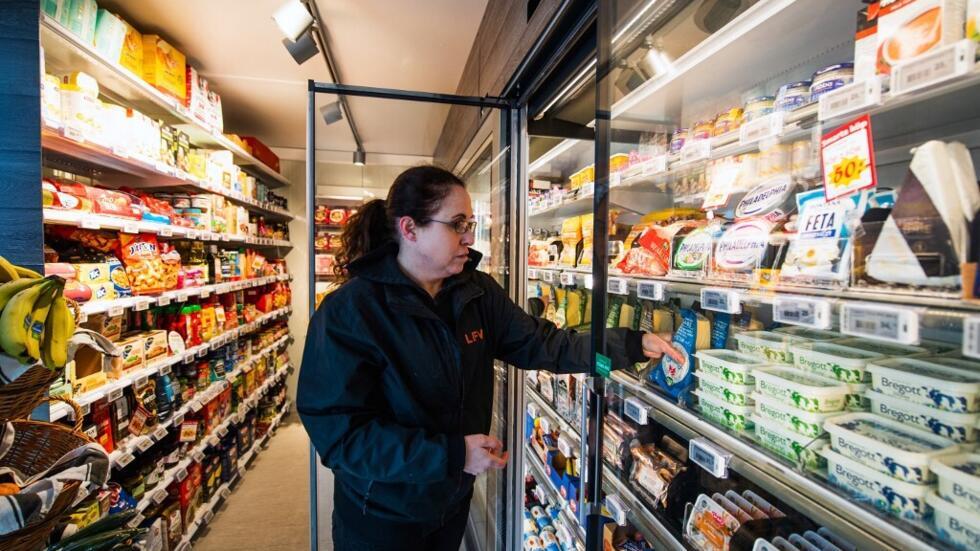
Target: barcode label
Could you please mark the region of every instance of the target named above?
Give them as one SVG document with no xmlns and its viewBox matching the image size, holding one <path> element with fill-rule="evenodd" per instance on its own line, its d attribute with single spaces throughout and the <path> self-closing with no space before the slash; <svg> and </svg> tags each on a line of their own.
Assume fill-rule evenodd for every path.
<svg viewBox="0 0 980 551">
<path fill-rule="evenodd" d="M 826 93 L 819 98 L 818 109 L 818 118 L 821 122 L 875 106 L 881 104 L 882 87 L 879 78 L 873 78 L 866 81 L 852 83 Z"/>
<path fill-rule="evenodd" d="M 741 312 L 741 304 L 738 292 L 730 289 L 705 288 L 701 290 L 700 297 L 702 308 L 709 310 L 732 314 L 737 314 Z"/>
<path fill-rule="evenodd" d="M 637 284 L 637 294 L 640 299 L 659 301 L 664 299 L 664 287 L 662 283 L 650 281 L 639 281 Z"/>
<path fill-rule="evenodd" d="M 764 139 L 777 137 L 782 133 L 783 129 L 784 112 L 780 111 L 768 114 L 759 118 L 742 124 L 739 129 L 740 135 L 739 140 L 741 145 L 749 145 Z"/>
<path fill-rule="evenodd" d="M 963 335 L 962 352 L 964 356 L 980 359 L 980 316 L 972 316 L 964 319 L 964 328 Z"/>
<path fill-rule="evenodd" d="M 779 296 L 774 299 L 773 306 L 773 318 L 776 322 L 818 329 L 829 329 L 831 325 L 831 304 L 828 300 L 793 296 Z"/>
<path fill-rule="evenodd" d="M 608 292 L 612 294 L 623 295 L 628 295 L 629 293 L 628 283 L 626 279 L 613 277 L 608 279 L 607 288 Z"/>
<path fill-rule="evenodd" d="M 684 146 L 680 153 L 681 163 L 688 163 L 700 161 L 709 158 L 711 153 L 711 144 L 710 140 L 699 140 L 690 142 Z"/>
<path fill-rule="evenodd" d="M 974 64 L 976 45 L 971 39 L 966 39 L 934 50 L 909 61 L 898 64 L 893 68 L 891 84 L 891 93 L 896 96 L 931 86 L 966 74 L 972 70 Z"/>
<path fill-rule="evenodd" d="M 854 303 L 843 305 L 841 309 L 841 331 L 846 334 L 905 344 L 917 344 L 919 340 L 919 311 L 910 308 L 882 305 Z"/>
</svg>

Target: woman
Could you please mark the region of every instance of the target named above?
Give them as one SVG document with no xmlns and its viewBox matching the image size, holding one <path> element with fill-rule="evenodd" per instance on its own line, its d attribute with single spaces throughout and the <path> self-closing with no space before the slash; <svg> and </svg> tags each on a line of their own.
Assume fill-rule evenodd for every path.
<svg viewBox="0 0 980 551">
<path fill-rule="evenodd" d="M 310 322 L 298 385 L 297 410 L 323 463 L 335 473 L 333 537 L 336 550 L 369 549 L 458 550 L 463 536 L 475 475 L 506 466 L 508 456 L 499 440 L 489 435 L 493 395 L 493 361 L 497 359 L 524 369 L 542 369 L 560 373 L 585 373 L 591 371 L 590 338 L 525 314 L 490 276 L 475 270 L 482 256 L 469 248 L 474 242 L 473 209 L 462 181 L 451 173 L 431 165 L 408 169 L 396 178 L 386 199 L 369 202 L 347 223 L 337 264 L 347 282 L 325 298 Z M 677 352 L 659 336 L 615 328 L 606 334 L 615 368 Z"/>
</svg>

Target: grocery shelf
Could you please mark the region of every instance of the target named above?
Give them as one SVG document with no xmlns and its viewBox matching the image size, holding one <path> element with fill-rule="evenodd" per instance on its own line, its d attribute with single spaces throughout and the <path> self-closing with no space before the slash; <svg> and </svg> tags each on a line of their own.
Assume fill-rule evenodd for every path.
<svg viewBox="0 0 980 551">
<path fill-rule="evenodd" d="M 569 436 L 577 443 L 581 442 L 580 430 L 575 427 L 559 414 L 555 408 L 538 392 L 532 388 L 526 386 L 527 395 L 536 403 L 553 419 L 557 421 L 561 429 L 561 433 Z"/>
<path fill-rule="evenodd" d="M 148 233 L 163 237 L 203 241 L 245 244 L 257 247 L 275 247 L 292 248 L 292 242 L 283 240 L 203 231 L 184 227 L 141 220 L 126 219 L 80 211 L 43 208 L 43 223 L 55 225 L 68 225 L 92 230 L 107 229 L 133 234 Z"/>
<path fill-rule="evenodd" d="M 274 276 L 268 276 L 239 281 L 216 284 L 168 291 L 152 296 L 136 296 L 107 300 L 86 302 L 81 304 L 81 318 L 80 323 L 84 323 L 90 315 L 102 313 L 108 313 L 113 316 L 120 315 L 127 309 L 143 310 L 154 304 L 165 306 L 173 302 L 185 302 L 188 298 L 198 296 L 206 298 L 212 294 L 222 294 L 267 285 L 272 283 L 292 280 L 288 274 L 279 274 Z"/>
<path fill-rule="evenodd" d="M 764 489 L 815 522 L 831 528 L 860 549 L 897 548 L 909 550 L 928 550 L 940 545 L 932 535 L 906 523 L 901 523 L 865 505 L 859 503 L 846 494 L 828 485 L 818 474 L 806 472 L 749 441 L 703 419 L 694 412 L 662 396 L 641 382 L 621 373 L 612 373 L 612 379 L 626 388 L 628 392 L 651 406 L 649 414 L 655 422 L 688 440 L 699 437 L 706 437 L 718 448 L 732 454 L 730 468 Z"/>
<path fill-rule="evenodd" d="M 104 57 L 91 45 L 83 41 L 46 14 L 42 14 L 40 28 L 41 41 L 44 51 L 46 70 L 55 74 L 82 71 L 94 77 L 99 82 L 101 94 L 123 105 L 135 108 L 149 116 L 177 126 L 188 134 L 195 145 L 221 148 L 232 152 L 237 162 L 243 169 L 271 187 L 289 186 L 290 182 L 283 176 L 257 159 L 218 131 L 195 118 L 181 102 L 161 92 L 127 69 Z"/>
<path fill-rule="evenodd" d="M 145 189 L 149 191 L 182 191 L 192 193 L 210 193 L 224 196 L 232 202 L 272 220 L 291 220 L 295 217 L 285 210 L 246 196 L 239 192 L 199 180 L 190 174 L 160 162 L 151 162 L 127 156 L 123 153 L 114 151 L 96 144 L 81 142 L 64 135 L 62 130 L 44 125 L 42 129 L 42 147 L 46 154 L 64 157 L 97 169 L 101 173 L 100 180 L 111 182 L 115 181 L 133 188 Z"/>
<path fill-rule="evenodd" d="M 661 549 L 673 551 L 682 551 L 687 549 L 683 542 L 678 540 L 657 518 L 647 507 L 644 501 L 635 495 L 630 487 L 623 483 L 613 471 L 604 465 L 602 478 L 607 494 L 614 494 L 628 509 L 627 516 L 632 524 L 647 538 L 648 542 L 654 544 L 656 549 Z"/>
<path fill-rule="evenodd" d="M 112 400 L 117 399 L 127 387 L 137 385 L 151 376 L 169 372 L 172 366 L 181 362 L 190 363 L 194 358 L 205 357 L 210 351 L 215 350 L 234 340 L 251 333 L 268 322 L 289 314 L 291 306 L 266 314 L 250 323 L 227 332 L 207 343 L 187 349 L 181 354 L 176 354 L 157 360 L 146 367 L 128 372 L 119 379 L 88 392 L 70 398 L 81 407 L 84 415 L 88 413 L 90 404 L 107 396 Z M 55 421 L 68 416 L 71 412 L 71 408 L 63 403 L 52 404 L 49 413 L 49 421 Z M 288 340 L 288 335 L 279 340 L 274 346 L 280 346 Z M 195 403 L 200 404 L 200 400 L 193 400 L 189 402 L 191 409 Z"/>
<path fill-rule="evenodd" d="M 585 530 L 578 518 L 569 511 L 569 505 L 567 500 L 563 497 L 549 477 L 545 468 L 538 457 L 536 452 L 529 443 L 524 448 L 524 454 L 526 458 L 525 464 L 529 467 L 530 472 L 537 482 L 537 486 L 542 489 L 547 495 L 551 502 L 560 506 L 560 516 L 565 524 L 575 530 L 575 536 L 579 542 L 584 542 L 585 536 Z"/>
</svg>

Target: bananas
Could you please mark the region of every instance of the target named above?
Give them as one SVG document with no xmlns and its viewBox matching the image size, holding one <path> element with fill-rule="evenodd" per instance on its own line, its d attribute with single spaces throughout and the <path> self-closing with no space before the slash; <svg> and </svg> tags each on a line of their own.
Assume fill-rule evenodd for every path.
<svg viewBox="0 0 980 551">
<path fill-rule="evenodd" d="M 34 305 L 29 317 L 29 326 L 27 329 L 26 348 L 28 357 L 37 360 L 42 358 L 40 349 L 43 331 L 53 302 L 60 293 L 60 287 L 52 282 L 41 293 Z"/>
<path fill-rule="evenodd" d="M 46 293 L 50 286 L 49 280 L 33 280 L 38 282 L 19 292 L 10 299 L 0 315 L 0 347 L 8 355 L 18 360 L 22 363 L 29 363 L 32 359 L 28 353 L 28 344 L 29 334 L 33 321 L 33 316 L 35 305 Z"/>
<path fill-rule="evenodd" d="M 0 310 L 3 310 L 11 299 L 20 292 L 38 284 L 41 283 L 41 280 L 29 279 L 19 279 L 17 280 L 8 282 L 0 285 Z"/>
<path fill-rule="evenodd" d="M 20 277 L 15 266 L 4 258 L 0 256 L 0 283 L 14 281 L 20 278 Z"/>
<path fill-rule="evenodd" d="M 74 317 L 63 295 L 65 280 L 57 276 L 44 277 L 35 271 L 15 265 L 0 256 L 0 351 L 25 364 L 40 361 L 49 369 L 61 368 L 67 363 L 68 343 L 75 329 Z"/>
<path fill-rule="evenodd" d="M 41 361 L 48 369 L 55 369 L 63 367 L 67 362 L 67 351 L 69 341 L 74 332 L 75 326 L 74 317 L 68 307 L 67 302 L 59 290 L 53 301 L 50 311 L 45 322 L 41 340 Z"/>
<path fill-rule="evenodd" d="M 38 279 L 43 278 L 41 274 L 35 271 L 19 266 L 14 266 L 15 271 L 20 278 L 33 279 Z"/>
</svg>

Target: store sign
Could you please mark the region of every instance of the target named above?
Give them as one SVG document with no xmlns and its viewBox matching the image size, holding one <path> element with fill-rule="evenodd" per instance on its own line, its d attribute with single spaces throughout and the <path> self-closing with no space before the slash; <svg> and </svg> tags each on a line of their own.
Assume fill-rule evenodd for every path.
<svg viewBox="0 0 980 551">
<path fill-rule="evenodd" d="M 773 299 L 773 320 L 779 323 L 794 325 L 818 329 L 830 329 L 832 321 L 830 301 L 824 299 L 796 296 L 778 296 Z"/>
<path fill-rule="evenodd" d="M 963 355 L 971 358 L 980 359 L 980 316 L 971 316 L 964 319 L 964 324 L 962 350 Z"/>
<path fill-rule="evenodd" d="M 739 142 L 741 146 L 751 145 L 762 140 L 778 137 L 783 131 L 785 111 L 777 111 L 744 123 L 739 128 Z"/>
<path fill-rule="evenodd" d="M 920 310 L 911 308 L 880 304 L 858 303 L 846 303 L 841 306 L 840 317 L 841 332 L 850 335 L 910 345 L 918 344 L 920 340 L 919 331 Z"/>
<path fill-rule="evenodd" d="M 732 289 L 716 288 L 702 288 L 700 294 L 700 299 L 702 308 L 723 313 L 736 314 L 741 313 L 741 301 L 738 291 Z"/>
<path fill-rule="evenodd" d="M 624 405 L 623 410 L 625 416 L 631 419 L 640 425 L 647 425 L 649 421 L 649 409 L 645 404 L 635 397 L 629 397 L 624 400 Z"/>
<path fill-rule="evenodd" d="M 643 299 L 657 301 L 663 300 L 664 296 L 664 286 L 662 282 L 648 281 L 637 281 L 637 294 L 640 299 Z"/>
<path fill-rule="evenodd" d="M 881 82 L 877 77 L 864 81 L 851 83 L 821 95 L 818 104 L 818 119 L 822 122 L 838 117 L 868 109 L 881 104 L 882 100 L 882 87 Z"/>
<path fill-rule="evenodd" d="M 821 143 L 821 157 L 823 169 L 825 198 L 829 202 L 856 193 L 861 190 L 876 187 L 877 180 L 873 146 L 871 120 L 869 115 L 863 115 L 823 136 Z"/>
<path fill-rule="evenodd" d="M 906 62 L 897 64 L 892 68 L 891 83 L 891 95 L 897 96 L 932 86 L 961 76 L 971 72 L 975 64 L 976 43 L 972 40 L 967 38 L 924 54 Z"/>
<path fill-rule="evenodd" d="M 695 463 L 717 478 L 724 479 L 728 477 L 728 467 L 733 454 L 722 449 L 704 437 L 699 437 L 689 440 L 689 457 Z"/>
</svg>

